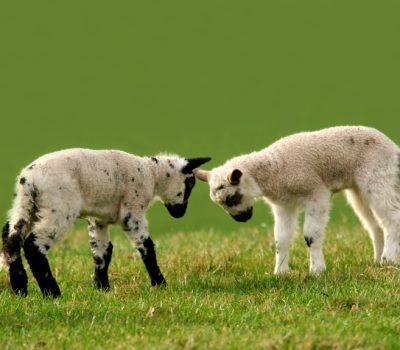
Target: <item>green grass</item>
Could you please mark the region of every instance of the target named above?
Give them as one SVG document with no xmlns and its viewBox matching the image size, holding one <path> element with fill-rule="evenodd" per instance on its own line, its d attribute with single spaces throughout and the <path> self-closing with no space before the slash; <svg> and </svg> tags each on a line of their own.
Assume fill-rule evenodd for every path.
<svg viewBox="0 0 400 350">
<path fill-rule="evenodd" d="M 309 277 L 307 250 L 300 233 L 295 239 L 291 257 L 292 272 L 282 278 L 272 275 L 274 255 L 272 229 L 243 229 L 229 234 L 212 231 L 170 234 L 155 238 L 160 265 L 169 283 L 166 289 L 151 288 L 143 265 L 120 230 L 113 231 L 114 255 L 110 268 L 111 293 L 95 291 L 92 284 L 92 263 L 85 230 L 74 231 L 50 252 L 50 261 L 63 293 L 59 300 L 44 300 L 30 274 L 28 298 L 15 297 L 10 291 L 7 274 L 3 272 L 0 276 L 0 348 L 5 349 L 137 349 L 295 349 L 350 349 L 363 348 L 377 349 L 398 348 L 400 288 L 398 268 L 374 266 L 372 262 L 372 248 L 367 234 L 358 227 L 351 228 L 346 225 L 336 225 L 328 230 L 325 251 L 329 271 L 318 278 Z"/>
</svg>

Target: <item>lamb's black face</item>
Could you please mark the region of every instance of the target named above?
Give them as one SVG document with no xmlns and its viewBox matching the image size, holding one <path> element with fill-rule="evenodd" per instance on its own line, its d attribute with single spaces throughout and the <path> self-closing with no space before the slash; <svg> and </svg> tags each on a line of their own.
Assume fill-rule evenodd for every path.
<svg viewBox="0 0 400 350">
<path fill-rule="evenodd" d="M 210 160 L 210 158 L 197 158 L 193 159 L 187 159 L 187 164 L 182 168 L 178 174 L 174 177 L 183 179 L 173 186 L 171 184 L 169 192 L 171 193 L 165 203 L 165 206 L 172 217 L 177 218 L 183 217 L 186 211 L 188 205 L 188 201 L 191 193 L 195 185 L 195 177 L 192 171 L 196 167 Z"/>
<path fill-rule="evenodd" d="M 167 209 L 171 216 L 175 218 L 179 218 L 183 217 L 186 211 L 188 203 L 188 200 L 190 196 L 192 190 L 195 185 L 195 178 L 193 175 L 187 177 L 184 182 L 185 187 L 184 185 L 183 201 L 182 203 L 172 204 L 166 203 L 165 205 Z M 181 197 L 183 193 L 179 194 L 178 192 L 179 197 Z"/>
</svg>

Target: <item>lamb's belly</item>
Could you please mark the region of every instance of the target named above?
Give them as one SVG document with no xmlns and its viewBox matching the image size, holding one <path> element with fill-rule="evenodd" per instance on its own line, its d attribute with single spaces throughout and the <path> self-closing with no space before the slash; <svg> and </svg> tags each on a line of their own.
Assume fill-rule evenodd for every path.
<svg viewBox="0 0 400 350">
<path fill-rule="evenodd" d="M 120 203 L 113 202 L 111 203 L 103 204 L 99 205 L 93 204 L 85 204 L 82 209 L 80 215 L 82 217 L 95 217 L 103 220 L 108 223 L 114 223 L 118 220 L 120 207 Z"/>
</svg>

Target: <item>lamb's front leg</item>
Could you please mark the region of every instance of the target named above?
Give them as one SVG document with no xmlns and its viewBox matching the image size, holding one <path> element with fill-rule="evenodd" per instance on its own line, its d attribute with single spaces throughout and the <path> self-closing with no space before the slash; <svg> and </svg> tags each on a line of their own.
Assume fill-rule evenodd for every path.
<svg viewBox="0 0 400 350">
<path fill-rule="evenodd" d="M 306 203 L 305 209 L 304 230 L 304 237 L 310 253 L 310 272 L 313 274 L 318 274 L 326 270 L 326 267 L 323 252 L 323 245 L 325 230 L 329 215 L 329 196 L 323 195 Z"/>
<path fill-rule="evenodd" d="M 278 206 L 273 206 L 273 210 L 275 222 L 274 231 L 275 239 L 276 251 L 275 274 L 280 274 L 289 271 L 289 251 L 290 245 L 296 229 L 297 221 L 297 210 L 294 208 L 289 208 Z"/>
<path fill-rule="evenodd" d="M 127 233 L 128 237 L 132 243 L 138 250 L 148 272 L 152 286 L 162 285 L 166 285 L 166 281 L 161 272 L 158 266 L 153 242 L 148 233 L 148 226 L 146 218 L 143 216 L 138 217 L 131 213 L 126 213 L 122 220 L 122 225 L 125 232 Z"/>
<path fill-rule="evenodd" d="M 94 279 L 97 288 L 107 291 L 111 288 L 110 287 L 108 276 L 108 268 L 111 261 L 113 246 L 109 239 L 108 226 L 107 224 L 93 218 L 88 218 L 89 228 L 89 232 L 91 249 L 95 265 L 95 275 Z"/>
</svg>

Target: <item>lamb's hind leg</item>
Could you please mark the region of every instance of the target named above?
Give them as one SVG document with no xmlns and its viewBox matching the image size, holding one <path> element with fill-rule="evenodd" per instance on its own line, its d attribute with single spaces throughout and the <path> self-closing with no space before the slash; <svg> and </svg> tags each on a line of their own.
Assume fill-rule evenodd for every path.
<svg viewBox="0 0 400 350">
<path fill-rule="evenodd" d="M 382 228 L 375 217 L 368 204 L 367 201 L 363 200 L 359 192 L 355 190 L 346 190 L 346 196 L 348 201 L 359 218 L 364 227 L 369 233 L 373 243 L 374 251 L 374 261 L 378 263 L 380 262 L 382 256 L 384 245 L 384 233 Z"/>
<path fill-rule="evenodd" d="M 40 212 L 41 221 L 36 222 L 33 228 L 33 232 L 29 235 L 24 244 L 24 248 L 25 256 L 30 266 L 32 273 L 37 281 L 43 295 L 44 296 L 51 296 L 55 298 L 61 295 L 59 287 L 55 279 L 52 274 L 47 257 L 48 251 L 55 242 L 62 238 L 65 234 L 72 226 L 76 217 L 73 213 L 59 215 L 61 213 L 42 209 Z"/>
<path fill-rule="evenodd" d="M 383 226 L 384 232 L 384 247 L 381 260 L 382 263 L 389 263 L 400 264 L 400 202 L 398 207 L 393 207 L 391 206 L 384 211 L 376 212 L 377 217 L 379 217 L 381 225 Z"/>
<path fill-rule="evenodd" d="M 95 278 L 94 278 L 97 289 L 102 289 L 108 291 L 110 288 L 108 276 L 108 268 L 111 260 L 112 254 L 113 246 L 109 239 L 108 226 L 106 223 L 103 223 L 98 220 L 93 218 L 88 218 L 89 225 L 89 229 L 90 241 L 91 249 L 95 265 Z"/>
<path fill-rule="evenodd" d="M 325 227 L 327 223 L 329 216 L 330 196 L 330 192 L 323 192 L 323 193 L 316 195 L 306 203 L 305 208 L 304 231 L 304 237 L 310 253 L 310 272 L 313 274 L 317 274 L 326 270 L 326 267 L 323 252 L 323 244 L 325 232 Z"/>
<path fill-rule="evenodd" d="M 4 225 L 2 234 L 3 244 L 3 249 L 6 261 L 9 268 L 9 274 L 11 286 L 15 294 L 26 296 L 27 294 L 27 275 L 23 265 L 21 255 L 20 256 L 21 247 L 24 237 L 24 230 L 27 224 L 25 220 L 21 219 L 10 229 L 10 222 L 8 222 Z"/>
<path fill-rule="evenodd" d="M 384 245 L 381 260 L 382 263 L 391 263 L 400 264 L 400 186 L 397 178 L 393 182 L 393 178 L 383 176 L 374 180 L 373 187 L 370 182 L 367 193 L 363 193 L 363 196 L 367 199 L 371 209 L 379 224 L 383 228 L 384 236 Z"/>
</svg>

